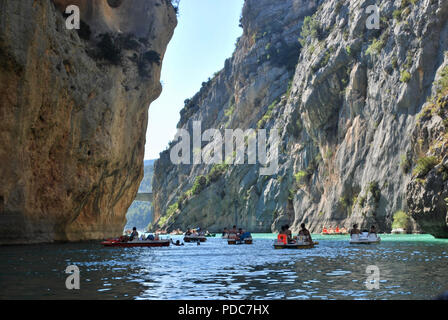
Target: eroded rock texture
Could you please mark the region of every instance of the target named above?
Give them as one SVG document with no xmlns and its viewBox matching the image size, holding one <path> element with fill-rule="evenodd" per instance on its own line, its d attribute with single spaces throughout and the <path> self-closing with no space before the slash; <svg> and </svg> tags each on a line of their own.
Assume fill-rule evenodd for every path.
<svg viewBox="0 0 448 320">
<path fill-rule="evenodd" d="M 323 226 L 350 226 L 356 222 L 362 229 L 374 224 L 383 232 L 390 231 L 394 213 L 401 210 L 410 213 L 410 230 L 431 232 L 413 210 L 421 211 L 424 206 L 414 206 L 414 197 L 408 198 L 408 184 L 415 180 L 414 170 L 423 154 L 416 153 L 413 136 L 419 114 L 428 98 L 433 94 L 437 72 L 447 59 L 448 3 L 442 0 L 414 1 L 332 0 L 310 1 L 293 0 L 283 1 L 266 0 L 258 1 L 246 0 L 241 21 L 244 31 L 232 58 L 226 61 L 225 68 L 206 84 L 196 96 L 186 102 L 179 126 L 190 130 L 193 119 L 202 121 L 203 130 L 210 128 L 279 128 L 282 138 L 279 174 L 269 177 L 259 177 L 259 166 L 228 166 L 221 168 L 203 165 L 171 165 L 168 150 L 155 165 L 154 189 L 155 195 L 155 215 L 154 228 L 201 227 L 216 231 L 236 223 L 250 231 L 269 232 L 288 222 L 296 232 L 302 222 L 306 222 L 312 231 L 319 232 Z M 370 15 L 365 9 L 374 3 L 380 6 L 380 30 L 368 29 L 365 24 Z M 443 200 L 446 190 L 436 196 L 438 223 L 445 223 L 446 211 Z M 199 189 L 193 193 L 194 183 L 201 175 L 206 178 Z M 437 236 L 448 236 L 445 230 Z M 447 183 L 439 180 L 437 186 Z"/>
<path fill-rule="evenodd" d="M 170 2 L 165 0 L 91 1 L 66 1 L 0 0 L 0 142 L 0 243 L 28 243 L 54 241 L 97 239 L 121 234 L 125 221 L 125 215 L 136 194 L 143 175 L 143 162 L 148 105 L 161 93 L 160 77 L 161 61 L 176 24 L 176 14 Z M 79 5 L 81 10 L 82 27 L 80 31 L 66 29 L 62 12 L 67 3 Z"/>
</svg>

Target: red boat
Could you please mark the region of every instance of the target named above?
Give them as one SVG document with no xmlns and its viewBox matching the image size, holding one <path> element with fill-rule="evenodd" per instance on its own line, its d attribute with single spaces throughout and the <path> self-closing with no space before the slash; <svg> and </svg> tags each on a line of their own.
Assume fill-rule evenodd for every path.
<svg viewBox="0 0 448 320">
<path fill-rule="evenodd" d="M 125 242 L 120 240 L 121 239 L 109 239 L 102 242 L 101 243 L 102 245 L 106 247 L 166 247 L 170 246 L 170 241 L 169 239 L 163 240 L 141 240 L 129 241 Z"/>
</svg>

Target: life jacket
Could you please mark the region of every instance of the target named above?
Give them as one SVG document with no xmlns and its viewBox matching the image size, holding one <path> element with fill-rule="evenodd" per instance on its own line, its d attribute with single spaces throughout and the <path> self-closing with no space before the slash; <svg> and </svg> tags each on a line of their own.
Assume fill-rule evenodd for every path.
<svg viewBox="0 0 448 320">
<path fill-rule="evenodd" d="M 278 242 L 281 242 L 286 245 L 287 243 L 287 235 L 283 234 L 279 234 L 278 237 Z"/>
</svg>

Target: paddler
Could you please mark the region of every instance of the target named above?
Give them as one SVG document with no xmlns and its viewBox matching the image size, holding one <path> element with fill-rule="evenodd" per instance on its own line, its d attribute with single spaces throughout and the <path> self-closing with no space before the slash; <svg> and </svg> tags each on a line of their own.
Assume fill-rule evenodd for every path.
<svg viewBox="0 0 448 320">
<path fill-rule="evenodd" d="M 133 227 L 133 230 L 130 236 L 130 237 L 129 241 L 133 241 L 134 239 L 138 239 L 139 235 L 137 230 L 136 227 Z"/>
<path fill-rule="evenodd" d="M 358 230 L 358 225 L 356 224 L 354 224 L 352 230 L 351 228 L 350 233 L 351 237 L 353 234 L 359 234 L 361 233 L 359 229 Z"/>
<path fill-rule="evenodd" d="M 302 223 L 301 226 L 301 230 L 299 232 L 299 236 L 302 236 L 304 238 L 304 242 L 308 242 L 312 243 L 313 242 L 312 239 L 311 234 L 307 228 L 306 230 L 305 223 Z"/>
</svg>

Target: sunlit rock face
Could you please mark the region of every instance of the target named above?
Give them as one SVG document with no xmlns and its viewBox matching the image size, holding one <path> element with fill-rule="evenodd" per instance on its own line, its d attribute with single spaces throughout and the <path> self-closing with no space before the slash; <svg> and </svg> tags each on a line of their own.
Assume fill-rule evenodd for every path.
<svg viewBox="0 0 448 320">
<path fill-rule="evenodd" d="M 224 69 L 217 73 L 182 109 L 179 127 L 190 129 L 192 121 L 202 120 L 202 129 L 264 128 L 268 130 L 276 128 L 281 132 L 282 142 L 279 148 L 279 171 L 277 175 L 259 177 L 259 166 L 228 166 L 203 184 L 197 193 L 191 192 L 197 177 L 210 177 L 214 166 L 200 165 L 173 165 L 170 160 L 170 147 L 156 164 L 153 183 L 155 216 L 154 228 L 170 229 L 200 226 L 215 231 L 235 224 L 254 232 L 278 231 L 281 225 L 288 224 L 297 232 L 303 222 L 314 232 L 320 232 L 323 227 L 351 227 L 355 222 L 363 229 L 374 225 L 382 232 L 391 231 L 394 214 L 401 210 L 409 213 L 409 230 L 429 232 L 439 236 L 448 236 L 446 220 L 447 175 L 440 172 L 446 148 L 438 147 L 422 149 L 420 140 L 425 141 L 427 136 L 435 136 L 438 144 L 446 138 L 443 117 L 437 112 L 432 112 L 437 126 L 423 123 L 418 135 L 414 133 L 423 106 L 434 91 L 436 75 L 447 62 L 448 1 L 362 1 L 336 0 L 304 1 L 246 0 L 241 21 L 244 32 L 231 59 L 227 60 Z M 427 177 L 415 178 L 413 172 L 420 159 L 426 156 L 436 156 L 439 163 Z M 380 7 L 380 29 L 367 28 L 367 7 L 375 3 Z M 305 21 L 306 25 L 299 50 L 294 49 Z"/>
<path fill-rule="evenodd" d="M 161 61 L 177 22 L 175 11 L 169 1 L 146 0 L 108 1 L 64 1 L 0 0 L 0 177 L 0 244 L 45 242 L 57 240 L 66 241 L 97 239 L 121 234 L 125 223 L 125 215 L 136 194 L 143 175 L 143 163 L 148 106 L 161 94 L 160 80 Z M 80 38 L 76 30 L 67 30 L 62 12 L 68 3 L 80 6 L 82 23 L 90 29 L 89 37 Z M 117 58 L 112 61 L 99 35 L 108 33 Z M 160 59 L 144 60 L 147 52 L 157 53 Z M 132 45 L 123 45 L 122 39 L 130 40 Z"/>
</svg>

